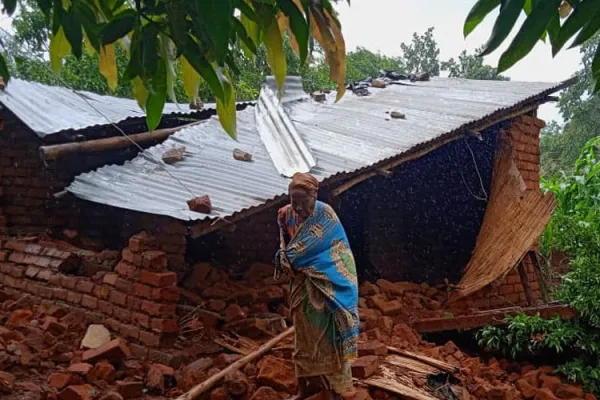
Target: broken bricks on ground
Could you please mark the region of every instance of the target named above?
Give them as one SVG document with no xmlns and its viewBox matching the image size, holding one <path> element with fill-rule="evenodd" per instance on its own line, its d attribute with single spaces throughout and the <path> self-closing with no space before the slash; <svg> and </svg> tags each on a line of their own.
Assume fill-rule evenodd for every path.
<svg viewBox="0 0 600 400">
<path fill-rule="evenodd" d="M 0 394 L 1 399 L 113 400 L 143 398 L 177 397 L 258 348 L 264 341 L 285 329 L 289 314 L 286 302 L 288 288 L 286 282 L 273 280 L 271 265 L 253 264 L 241 279 L 231 279 L 225 270 L 205 264 L 198 265 L 186 288 L 177 288 L 175 275 L 167 271 L 165 255 L 157 250 L 152 235 L 142 234 L 133 237 L 120 260 L 110 257 L 110 263 L 118 262 L 112 273 L 100 272 L 91 278 L 72 276 L 74 252 L 53 248 L 50 241 L 5 241 L 1 252 L 0 285 Z M 440 347 L 425 341 L 405 323 L 418 316 L 440 317 L 449 311 L 442 306 L 448 293 L 425 284 L 395 283 L 381 280 L 376 283 L 365 282 L 360 287 L 361 328 L 359 356 L 352 368 L 362 397 L 383 400 L 398 398 L 392 391 L 372 386 L 388 379 L 390 369 L 404 387 L 420 396 L 447 397 L 440 389 L 436 391 L 416 368 L 388 367 L 395 363 L 389 350 L 404 351 L 456 367 L 452 393 L 462 399 L 594 399 L 579 387 L 567 383 L 549 367 L 513 364 L 505 360 L 486 360 L 468 355 L 450 342 Z M 282 400 L 294 394 L 297 387 L 292 360 L 293 342 L 289 337 L 260 360 L 231 373 L 204 395 L 207 399 Z M 450 310 L 455 316 L 467 310 Z"/>
</svg>

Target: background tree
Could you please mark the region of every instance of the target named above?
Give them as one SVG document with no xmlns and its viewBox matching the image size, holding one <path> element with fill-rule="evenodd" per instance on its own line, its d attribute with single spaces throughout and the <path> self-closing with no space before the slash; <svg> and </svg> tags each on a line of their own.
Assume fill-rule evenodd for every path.
<svg viewBox="0 0 600 400">
<path fill-rule="evenodd" d="M 482 48 L 475 50 L 475 54 L 469 54 L 465 49 L 458 57 L 458 61 L 453 58 L 441 63 L 441 70 L 449 72 L 449 77 L 456 78 L 461 78 L 479 80 L 509 80 L 509 78 L 498 73 L 497 68 L 488 65 L 484 65 L 483 57 L 476 55 L 481 52 Z"/>
<path fill-rule="evenodd" d="M 403 64 L 407 73 L 428 73 L 432 76 L 438 76 L 440 73 L 440 61 L 439 59 L 440 51 L 433 35 L 434 29 L 433 26 L 421 35 L 413 32 L 412 42 L 408 44 L 402 43 L 400 46 L 402 52 L 399 63 Z"/>
</svg>

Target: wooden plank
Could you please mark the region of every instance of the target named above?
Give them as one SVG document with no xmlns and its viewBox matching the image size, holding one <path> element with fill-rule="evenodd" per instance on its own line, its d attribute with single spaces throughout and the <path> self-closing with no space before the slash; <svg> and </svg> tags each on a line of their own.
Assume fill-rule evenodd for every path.
<svg viewBox="0 0 600 400">
<path fill-rule="evenodd" d="M 519 274 L 521 283 L 523 287 L 526 297 L 527 302 L 530 307 L 534 304 L 533 295 L 531 287 L 529 283 L 529 279 L 524 262 L 521 260 L 518 265 L 517 269 Z"/>
<path fill-rule="evenodd" d="M 418 400 L 439 400 L 431 395 L 430 395 L 425 392 L 414 389 L 401 383 L 396 380 L 392 379 L 377 377 L 373 377 L 361 382 L 367 385 L 394 393 L 402 397 L 402 398 Z"/>
<path fill-rule="evenodd" d="M 548 288 L 542 272 L 538 257 L 536 251 L 531 250 L 527 253 L 532 263 L 538 284 L 540 288 L 544 302 L 547 303 L 550 301 L 550 297 Z"/>
<path fill-rule="evenodd" d="M 459 372 L 459 368 L 447 363 L 438 360 L 433 358 L 418 354 L 408 351 L 403 350 L 393 347 L 388 347 L 388 351 L 411 359 L 416 360 L 425 364 L 436 368 L 442 371 L 450 373 L 454 373 Z"/>
<path fill-rule="evenodd" d="M 411 322 L 411 327 L 420 333 L 438 332 L 456 330 L 468 330 L 482 327 L 488 325 L 500 325 L 504 324 L 506 315 L 513 316 L 520 312 L 529 315 L 535 315 L 539 313 L 543 318 L 550 318 L 557 315 L 567 319 L 571 318 L 576 314 L 568 305 L 554 303 L 537 307 L 515 308 L 511 308 L 512 311 L 500 310 L 491 310 L 475 314 L 468 315 L 450 318 L 432 318 Z"/>
</svg>

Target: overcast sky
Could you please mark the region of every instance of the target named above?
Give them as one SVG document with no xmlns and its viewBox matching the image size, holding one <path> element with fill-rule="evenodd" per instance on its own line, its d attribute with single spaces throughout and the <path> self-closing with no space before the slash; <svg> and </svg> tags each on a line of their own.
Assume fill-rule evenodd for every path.
<svg viewBox="0 0 600 400">
<path fill-rule="evenodd" d="M 465 40 L 462 33 L 463 22 L 476 0 L 352 0 L 350 8 L 347 4 L 338 6 L 344 35 L 346 39 L 348 50 L 361 46 L 373 50 L 379 50 L 386 55 L 395 56 L 400 55 L 400 42 L 410 42 L 413 32 L 424 33 L 430 26 L 435 28 L 434 34 L 441 52 L 441 60 L 457 57 L 463 49 L 471 51 L 485 43 L 491 31 L 495 15 L 491 15 Z M 546 82 L 557 82 L 569 78 L 579 67 L 581 58 L 578 49 L 562 52 L 553 59 L 549 45 L 540 42 L 528 56 L 506 73 L 512 80 Z M 545 105 L 540 110 L 540 116 L 547 121 L 560 118 L 554 105 Z M 485 59 L 487 63 L 495 65 L 502 51 L 497 51 Z M 500 50 L 506 48 L 507 42 Z"/>
<path fill-rule="evenodd" d="M 341 2 L 338 7 L 348 50 L 360 46 L 392 56 L 400 55 L 400 42 L 410 42 L 413 32 L 423 33 L 430 27 L 435 27 L 435 38 L 439 45 L 442 60 L 458 56 L 463 49 L 470 51 L 485 43 L 491 31 L 495 15 L 491 15 L 465 40 L 462 34 L 463 21 L 476 0 L 351 0 L 351 6 Z M 581 58 L 578 49 L 561 52 L 556 58 L 552 59 L 549 45 L 540 42 L 528 56 L 506 73 L 512 80 L 546 82 L 557 82 L 569 78 L 579 67 Z M 560 118 L 555 106 L 546 104 L 540 111 L 540 116 L 547 121 Z M 10 31 L 11 20 L 5 15 L 0 15 L 0 27 Z M 495 65 L 502 51 L 497 51 L 485 59 L 487 63 Z"/>
</svg>

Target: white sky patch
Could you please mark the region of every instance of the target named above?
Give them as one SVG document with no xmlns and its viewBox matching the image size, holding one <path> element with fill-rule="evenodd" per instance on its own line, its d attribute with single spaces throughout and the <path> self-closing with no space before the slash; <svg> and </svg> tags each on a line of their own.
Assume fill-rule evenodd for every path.
<svg viewBox="0 0 600 400">
<path fill-rule="evenodd" d="M 401 54 L 400 46 L 401 42 L 411 42 L 413 32 L 421 34 L 431 27 L 435 27 L 434 36 L 440 48 L 440 59 L 445 60 L 457 56 L 464 50 L 471 52 L 486 42 L 491 32 L 496 14 L 492 14 L 465 40 L 463 36 L 463 23 L 475 0 L 410 0 L 352 0 L 350 8 L 344 1 L 339 3 L 338 9 L 348 50 L 361 46 L 373 51 L 379 51 L 389 56 L 397 56 Z M 539 42 L 529 55 L 503 74 L 516 81 L 545 82 L 559 82 L 569 78 L 580 68 L 581 57 L 578 49 L 563 51 L 553 59 L 550 44 Z M 547 121 L 561 119 L 557 109 L 552 103 L 540 107 L 539 116 Z M 495 66 L 502 52 L 511 41 L 507 41 L 502 47 L 485 59 L 486 63 Z"/>
</svg>

